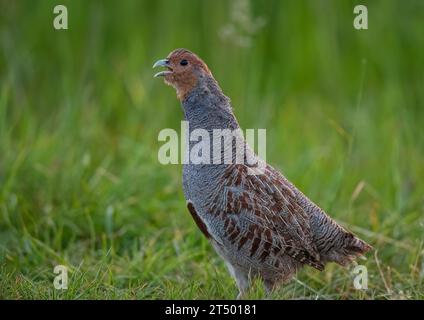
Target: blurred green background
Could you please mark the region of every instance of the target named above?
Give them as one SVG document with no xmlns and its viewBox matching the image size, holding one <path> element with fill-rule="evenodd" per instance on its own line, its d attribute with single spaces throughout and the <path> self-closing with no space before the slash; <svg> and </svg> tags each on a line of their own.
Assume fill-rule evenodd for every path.
<svg viewBox="0 0 424 320">
<path fill-rule="evenodd" d="M 65 299 L 162 298 L 235 298 L 236 288 L 225 267 L 198 230 L 186 210 L 181 185 L 181 166 L 161 166 L 157 159 L 159 131 L 164 128 L 179 129 L 182 112 L 173 90 L 153 77 L 152 63 L 176 48 L 185 47 L 199 54 L 207 63 L 226 94 L 230 97 L 242 128 L 267 128 L 267 160 L 285 173 L 287 177 L 333 217 L 373 245 L 375 249 L 362 264 L 367 265 L 369 276 L 368 291 L 353 290 L 351 270 L 330 264 L 323 274 L 307 267 L 290 283 L 275 294 L 276 298 L 362 299 L 423 298 L 424 188 L 424 41 L 424 2 L 419 0 L 333 1 L 320 0 L 216 1 L 195 0 L 177 1 L 82 1 L 14 1 L 0 0 L 0 299 L 61 298 Z M 353 8 L 357 3 L 368 6 L 369 29 L 360 31 L 353 28 Z M 58 263 L 70 267 L 69 290 L 55 290 L 53 269 Z M 68 7 L 68 30 L 54 30 L 53 9 L 59 3 Z M 253 298 L 262 297 L 263 292 L 258 283 L 249 294 Z"/>
</svg>

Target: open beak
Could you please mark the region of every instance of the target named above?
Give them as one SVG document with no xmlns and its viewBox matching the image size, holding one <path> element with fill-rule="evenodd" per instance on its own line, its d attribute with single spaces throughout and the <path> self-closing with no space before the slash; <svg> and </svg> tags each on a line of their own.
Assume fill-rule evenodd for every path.
<svg viewBox="0 0 424 320">
<path fill-rule="evenodd" d="M 155 74 L 154 77 L 165 76 L 172 73 L 173 70 L 172 69 L 169 65 L 169 60 L 167 59 L 162 59 L 157 61 L 156 61 L 153 66 L 153 68 L 160 67 L 165 67 L 169 70 L 162 71 Z"/>
</svg>

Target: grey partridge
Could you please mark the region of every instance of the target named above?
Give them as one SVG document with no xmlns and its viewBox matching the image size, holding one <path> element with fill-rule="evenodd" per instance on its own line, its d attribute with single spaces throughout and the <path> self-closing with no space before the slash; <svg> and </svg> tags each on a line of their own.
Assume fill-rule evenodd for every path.
<svg viewBox="0 0 424 320">
<path fill-rule="evenodd" d="M 175 88 L 184 112 L 184 118 L 189 124 L 186 147 L 188 155 L 196 142 L 189 139 L 190 134 L 199 129 L 206 130 L 212 137 L 214 130 L 229 130 L 245 144 L 245 154 L 242 162 L 214 162 L 188 163 L 183 165 L 183 187 L 188 209 L 199 228 L 225 262 L 239 289 L 238 299 L 245 294 L 253 277 L 262 279 L 268 293 L 274 290 L 278 284 L 284 283 L 291 279 L 301 266 L 307 265 L 322 271 L 327 262 L 335 262 L 345 267 L 356 258 L 370 250 L 370 246 L 339 225 L 292 184 L 278 171 L 258 157 L 246 143 L 239 130 L 239 125 L 233 113 L 229 98 L 225 96 L 207 66 L 198 56 L 186 49 L 176 49 L 169 54 L 167 58 L 155 62 L 154 67 L 162 66 L 167 69 L 154 75 L 164 77 L 165 82 Z M 233 142 L 223 139 L 221 157 L 226 149 L 232 151 L 232 161 L 236 158 L 238 150 Z M 249 157 L 257 160 L 256 166 L 250 165 Z M 256 174 L 252 174 L 261 164 L 263 170 Z"/>
</svg>

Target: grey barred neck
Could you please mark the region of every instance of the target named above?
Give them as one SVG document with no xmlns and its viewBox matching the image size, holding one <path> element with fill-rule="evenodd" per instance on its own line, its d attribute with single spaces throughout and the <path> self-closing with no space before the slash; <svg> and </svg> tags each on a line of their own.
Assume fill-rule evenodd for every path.
<svg viewBox="0 0 424 320">
<path fill-rule="evenodd" d="M 190 130 L 201 128 L 206 130 L 221 129 L 229 129 L 234 130 L 239 128 L 239 125 L 233 113 L 229 98 L 224 95 L 216 80 L 211 76 L 202 75 L 199 79 L 197 86 L 190 92 L 182 102 L 185 120 L 190 122 Z"/>
<path fill-rule="evenodd" d="M 204 77 L 199 80 L 198 84 L 186 97 L 182 103 L 185 120 L 189 122 L 189 129 L 185 136 L 186 156 L 198 141 L 191 141 L 189 138 L 192 132 L 197 129 L 203 129 L 208 131 L 210 144 L 210 156 L 212 156 L 215 148 L 219 146 L 213 144 L 213 129 L 229 129 L 245 144 L 245 140 L 232 110 L 229 98 L 223 94 L 216 80 L 212 77 Z M 220 172 L 229 165 L 222 162 L 220 165 L 212 164 L 212 158 L 209 159 L 211 164 L 203 165 L 184 165 L 186 172 L 196 172 L 197 175 L 205 178 L 197 181 L 205 181 L 206 177 L 213 176 L 213 172 Z M 236 156 L 241 150 L 236 150 L 235 145 L 231 142 L 230 144 L 226 143 L 221 145 L 221 154 L 223 155 L 225 150 L 232 149 L 232 160 L 235 164 Z M 249 147 L 247 152 L 252 152 Z"/>
</svg>

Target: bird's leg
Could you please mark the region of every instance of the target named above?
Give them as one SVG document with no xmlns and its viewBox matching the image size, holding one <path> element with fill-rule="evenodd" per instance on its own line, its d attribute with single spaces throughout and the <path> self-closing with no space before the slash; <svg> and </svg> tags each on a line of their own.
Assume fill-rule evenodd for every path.
<svg viewBox="0 0 424 320">
<path fill-rule="evenodd" d="M 274 292 L 276 288 L 276 283 L 273 281 L 268 280 L 264 280 L 265 294 L 266 295 L 265 299 L 267 300 L 271 299 L 272 295 Z"/>
<path fill-rule="evenodd" d="M 239 287 L 239 292 L 236 298 L 236 300 L 243 300 L 244 298 L 245 292 L 241 291 Z"/>
<path fill-rule="evenodd" d="M 237 296 L 237 300 L 239 300 L 243 299 L 249 287 L 249 281 L 248 277 L 240 272 L 235 277 L 237 285 L 239 292 Z"/>
<path fill-rule="evenodd" d="M 227 261 L 225 261 L 228 269 L 233 278 L 235 279 L 239 292 L 236 299 L 239 300 L 243 299 L 244 296 L 248 289 L 250 285 L 249 280 L 249 276 L 244 272 L 237 267 L 235 267 L 230 263 Z"/>
</svg>

